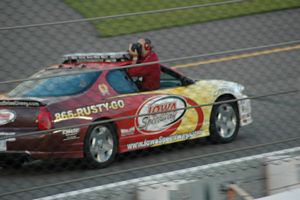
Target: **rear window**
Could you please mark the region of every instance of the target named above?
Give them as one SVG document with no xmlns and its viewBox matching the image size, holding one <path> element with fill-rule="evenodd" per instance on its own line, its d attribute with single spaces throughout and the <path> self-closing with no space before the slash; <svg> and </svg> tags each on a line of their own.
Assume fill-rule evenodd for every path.
<svg viewBox="0 0 300 200">
<path fill-rule="evenodd" d="M 48 78 L 37 80 L 32 80 L 23 82 L 10 92 L 8 95 L 12 97 L 55 97 L 75 95 L 81 93 L 85 91 L 92 86 L 92 84 L 96 81 L 99 76 L 101 72 L 91 72 L 69 75 L 68 76 L 66 70 L 57 72 L 51 71 L 46 71 L 40 72 L 34 75 L 33 78 L 46 76 L 50 76 L 55 74 L 60 75 L 67 75 L 65 76 L 60 76 Z"/>
</svg>

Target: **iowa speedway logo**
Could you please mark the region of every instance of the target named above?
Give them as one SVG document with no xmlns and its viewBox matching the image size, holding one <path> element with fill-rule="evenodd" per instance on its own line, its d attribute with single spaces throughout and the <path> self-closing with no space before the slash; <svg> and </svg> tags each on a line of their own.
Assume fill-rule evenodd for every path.
<svg viewBox="0 0 300 200">
<path fill-rule="evenodd" d="M 148 135 L 152 135 L 160 133 L 166 130 L 171 126 L 175 124 L 180 122 L 186 111 L 182 108 L 185 108 L 187 104 L 185 100 L 181 97 L 173 95 L 172 96 L 162 95 L 157 97 L 151 98 L 144 102 L 137 111 L 137 115 L 145 115 L 147 116 L 135 117 L 135 125 L 138 131 L 144 134 Z M 182 110 L 175 110 L 180 109 Z"/>
</svg>

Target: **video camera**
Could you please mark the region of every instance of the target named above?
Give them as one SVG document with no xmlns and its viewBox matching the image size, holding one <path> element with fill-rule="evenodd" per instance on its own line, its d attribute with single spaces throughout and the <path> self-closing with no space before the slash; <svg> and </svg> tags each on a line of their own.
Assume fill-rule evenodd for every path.
<svg viewBox="0 0 300 200">
<path fill-rule="evenodd" d="M 131 50 L 134 51 L 136 50 L 138 54 L 138 56 L 141 56 L 142 54 L 142 45 L 139 43 L 133 43 L 131 47 Z"/>
</svg>

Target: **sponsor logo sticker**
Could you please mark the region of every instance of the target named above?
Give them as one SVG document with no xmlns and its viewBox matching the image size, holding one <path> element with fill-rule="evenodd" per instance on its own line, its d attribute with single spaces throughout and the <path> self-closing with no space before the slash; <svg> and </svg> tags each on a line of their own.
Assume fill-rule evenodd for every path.
<svg viewBox="0 0 300 200">
<path fill-rule="evenodd" d="M 110 95 L 109 89 L 108 88 L 106 84 L 100 84 L 99 83 L 98 88 L 100 92 L 103 96 Z"/>
<path fill-rule="evenodd" d="M 181 97 L 173 95 L 164 95 L 152 98 L 151 98 L 146 101 L 142 104 L 138 110 L 136 115 L 141 115 L 150 114 L 152 115 L 148 115 L 135 118 L 135 125 L 139 132 L 148 135 L 152 135 L 160 133 L 167 129 L 171 126 L 180 121 L 184 115 L 186 111 L 185 109 L 179 110 L 175 110 L 178 109 L 185 108 L 187 104 L 185 100 Z"/>
<path fill-rule="evenodd" d="M 165 137 L 160 136 L 160 137 L 155 139 L 149 140 L 145 139 L 144 141 L 137 142 L 128 144 L 127 147 L 128 150 L 133 150 L 143 148 L 150 147 L 158 145 L 161 145 L 173 143 L 182 141 L 189 140 L 201 137 L 203 137 L 204 133 L 203 131 L 197 130 L 199 131 L 195 131 L 188 133 L 182 134 L 172 135 Z"/>
<path fill-rule="evenodd" d="M 62 130 L 62 134 L 64 137 L 64 142 L 65 140 L 69 140 L 78 139 L 79 138 L 79 134 L 78 136 L 80 129 L 81 128 L 75 128 L 71 129 L 68 129 Z"/>
<path fill-rule="evenodd" d="M 135 128 L 133 127 L 126 129 L 120 129 L 121 134 L 122 136 L 126 136 L 134 134 Z"/>
<path fill-rule="evenodd" d="M 14 121 L 16 119 L 16 115 L 14 111 L 9 110 L 5 109 L 1 109 L 0 112 L 0 125 L 4 125 Z"/>
<path fill-rule="evenodd" d="M 61 133 L 63 136 L 63 141 L 70 140 L 78 139 L 80 138 L 79 136 L 80 128 L 73 128 L 71 129 L 66 129 L 55 131 L 53 132 L 56 133 Z"/>
<path fill-rule="evenodd" d="M 15 138 L 13 138 L 3 139 L 3 138 L 16 135 L 16 133 L 14 132 L 0 132 L 0 152 L 7 151 L 7 142 L 10 141 L 15 141 Z"/>
</svg>

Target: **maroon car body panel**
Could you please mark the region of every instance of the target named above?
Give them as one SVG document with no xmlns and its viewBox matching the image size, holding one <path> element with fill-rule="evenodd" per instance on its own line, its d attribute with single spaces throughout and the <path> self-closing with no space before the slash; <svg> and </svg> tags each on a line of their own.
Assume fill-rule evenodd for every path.
<svg viewBox="0 0 300 200">
<path fill-rule="evenodd" d="M 71 96 L 59 97 L 23 98 L 5 98 L 0 101 L 0 110 L 10 110 L 16 114 L 16 120 L 3 125 L 0 124 L 0 136 L 4 137 L 8 135 L 20 135 L 30 132 L 39 131 L 38 126 L 38 117 L 41 107 L 44 107 L 51 115 L 54 130 L 50 130 L 45 134 L 37 134 L 28 136 L 6 139 L 5 149 L 0 150 L 0 154 L 13 154 L 18 153 L 27 154 L 36 159 L 61 158 L 81 158 L 85 155 L 83 149 L 85 139 L 89 126 L 85 124 L 106 119 L 116 119 L 122 117 L 135 115 L 143 104 L 149 99 L 158 97 L 163 99 L 166 94 L 153 92 L 147 93 L 118 94 L 107 81 L 107 74 L 110 72 L 106 70 L 101 72 L 100 76 L 85 92 Z M 124 120 L 114 121 L 119 141 L 119 152 L 129 151 L 126 145 L 139 141 L 156 139 L 157 135 L 145 134 L 140 134 L 137 130 L 131 131 L 131 127 L 134 127 L 136 123 L 133 118 Z M 72 69 L 76 69 L 84 65 L 86 69 L 105 69 L 118 66 L 130 65 L 130 61 L 114 63 L 88 62 L 79 64 L 75 63 L 54 66 L 49 70 Z M 35 102 L 36 106 L 17 106 L 17 102 L 14 106 L 1 106 L 1 103 L 8 101 L 22 102 Z M 159 136 L 169 136 L 179 126 L 180 120 L 178 122 L 174 122 L 163 132 Z M 196 110 L 199 116 L 198 124 L 196 131 L 200 129 L 203 118 L 201 107 Z M 188 102 L 193 106 L 193 99 L 182 98 L 182 102 Z M 191 80 L 174 71 L 177 76 L 192 82 Z M 76 125 L 82 126 L 74 128 L 64 128 Z M 165 105 L 167 110 L 169 105 Z"/>
</svg>

